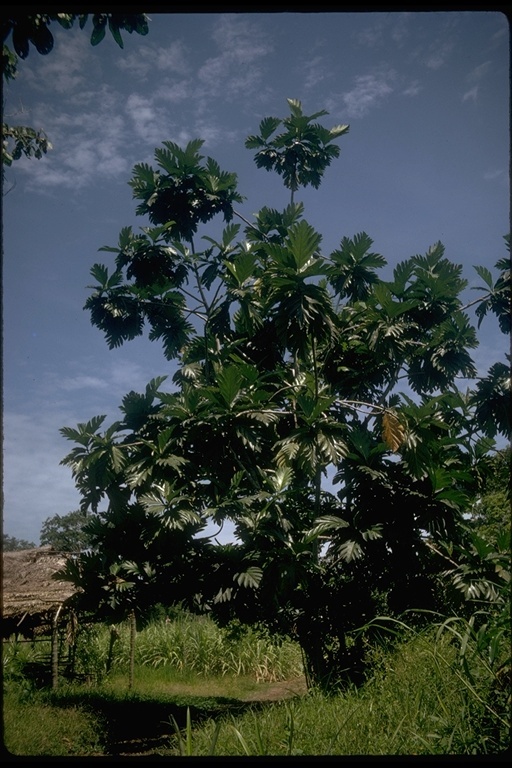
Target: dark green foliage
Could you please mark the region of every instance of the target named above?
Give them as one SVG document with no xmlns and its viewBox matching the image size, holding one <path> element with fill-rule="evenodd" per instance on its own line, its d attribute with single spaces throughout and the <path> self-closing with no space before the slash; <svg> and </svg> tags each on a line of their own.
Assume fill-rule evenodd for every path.
<svg viewBox="0 0 512 768">
<path fill-rule="evenodd" d="M 317 123 L 311 121 L 328 114 L 323 110 L 308 116 L 303 114 L 301 102 L 294 99 L 287 99 L 291 115 L 283 119 L 268 117 L 260 122 L 260 135 L 249 136 L 244 145 L 249 149 L 256 149 L 255 162 L 258 167 L 269 171 L 273 170 L 283 177 L 284 186 L 292 191 L 292 203 L 294 193 L 301 186 L 311 185 L 315 188 L 319 188 L 324 171 L 340 153 L 339 146 L 330 143 L 350 130 L 348 125 L 338 125 L 329 130 Z M 286 130 L 270 139 L 281 123 Z"/>
<path fill-rule="evenodd" d="M 199 150 L 204 142 L 200 140 L 190 141 L 184 150 L 171 141 L 162 142 L 164 148 L 155 150 L 155 158 L 163 173 L 144 164 L 135 166 L 133 177 L 129 183 L 133 190 L 133 197 L 142 201 L 137 207 L 136 212 L 140 215 L 148 214 L 150 221 L 156 225 L 162 225 L 167 228 L 169 236 L 190 241 L 200 223 L 205 223 L 218 213 L 223 213 L 225 221 L 230 221 L 233 214 L 233 202 L 241 202 L 242 198 L 236 191 L 237 178 L 235 174 L 221 171 L 217 163 L 211 158 L 207 158 L 203 166 Z"/>
<path fill-rule="evenodd" d="M 117 247 L 101 249 L 116 255 L 113 273 L 98 263 L 91 269 L 96 282 L 86 307 L 112 348 L 148 330 L 150 340 L 161 340 L 166 358 L 176 362 L 170 388 L 162 377 L 149 383 L 145 393 L 131 392 L 123 399 L 121 420 L 103 430 L 103 417 L 61 433 L 78 444 L 62 462 L 70 466 L 86 510 L 95 513 L 88 525 L 96 555 L 71 563 L 67 577 L 82 584 L 89 609 L 99 605 L 103 614 L 147 610 L 156 602 L 179 602 L 227 621 L 236 616 L 297 638 L 303 648 L 308 678 L 328 688 L 364 676 L 364 639 L 356 630 L 384 611 L 396 616 L 411 610 L 418 623 L 426 611 L 447 607 L 445 545 L 469 552 L 465 517 L 477 498 L 481 465 L 494 446 L 493 437 L 508 434 L 502 406 L 509 386 L 503 368 L 465 393 L 458 389 L 458 379 L 477 376 L 471 355 L 478 337 L 460 297 L 466 286 L 461 267 L 448 260 L 441 242 L 397 265 L 386 282 L 377 273 L 386 263 L 365 232 L 340 239 L 340 248 L 327 256 L 321 252 L 321 236 L 304 217 L 304 205 L 292 202 L 282 213 L 265 206 L 243 230 L 234 224 L 237 177 L 198 155 L 203 142 L 195 140 L 182 149 L 168 141 L 155 153 L 158 169 L 138 164 L 130 181 L 141 215 L 148 215 L 154 226 L 135 236 L 130 227 L 122 229 Z M 247 139 L 249 148 L 258 148 L 257 165 L 276 169 L 292 192 L 317 181 L 336 152 L 330 142 L 347 132 L 346 125 L 327 131 L 303 115 L 299 102 L 288 100 L 292 116 L 282 121 L 288 131 L 269 141 L 281 121 L 270 118 L 260 124 L 260 136 Z M 218 212 L 228 222 L 220 238 L 205 237 L 205 250 L 195 250 L 192 236 Z M 235 527 L 236 544 L 220 545 L 204 529 L 229 522 Z M 502 310 L 488 300 L 493 288 L 478 301 L 480 315 Z M 294 154 L 300 132 L 316 162 Z"/>
</svg>

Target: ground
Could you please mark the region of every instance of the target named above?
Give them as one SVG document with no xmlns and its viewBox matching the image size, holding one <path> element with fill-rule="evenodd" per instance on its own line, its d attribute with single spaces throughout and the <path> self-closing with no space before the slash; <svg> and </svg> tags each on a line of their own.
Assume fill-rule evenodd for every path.
<svg viewBox="0 0 512 768">
<path fill-rule="evenodd" d="M 301 676 L 292 680 L 261 684 L 261 689 L 254 691 L 249 695 L 244 698 L 244 701 L 276 701 L 293 697 L 293 696 L 306 694 L 307 688 L 305 678 Z"/>
</svg>

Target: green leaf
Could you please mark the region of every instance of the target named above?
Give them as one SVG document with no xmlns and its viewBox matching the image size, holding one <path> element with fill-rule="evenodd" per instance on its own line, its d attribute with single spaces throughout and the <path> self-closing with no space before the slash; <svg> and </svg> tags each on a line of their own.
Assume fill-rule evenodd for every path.
<svg viewBox="0 0 512 768">
<path fill-rule="evenodd" d="M 265 117 L 260 123 L 259 127 L 262 138 L 265 143 L 279 126 L 281 124 L 281 120 L 279 118 L 271 117 Z"/>
<path fill-rule="evenodd" d="M 484 281 L 489 289 L 492 290 L 494 286 L 491 272 L 484 266 L 474 266 L 475 270 L 478 274 Z M 473 289 L 480 290 L 480 288 L 473 287 Z"/>
<path fill-rule="evenodd" d="M 256 566 L 251 566 L 245 571 L 240 573 L 236 573 L 233 578 L 239 585 L 248 588 L 257 588 L 261 581 L 263 574 L 262 569 Z"/>
<path fill-rule="evenodd" d="M 267 478 L 273 492 L 277 494 L 283 493 L 292 482 L 294 477 L 294 473 L 291 467 L 281 467 L 276 470 L 269 473 Z"/>
<path fill-rule="evenodd" d="M 309 542 L 318 537 L 319 535 L 345 528 L 349 526 L 348 522 L 341 518 L 333 515 L 324 515 L 316 519 L 312 528 L 308 533 L 305 540 Z"/>
<path fill-rule="evenodd" d="M 304 219 L 295 224 L 289 229 L 287 241 L 290 250 L 293 255 L 296 267 L 299 272 L 308 264 L 312 257 L 316 255 L 322 238 L 320 234 L 316 232 L 312 226 L 308 224 Z"/>
<path fill-rule="evenodd" d="M 67 439 L 86 444 L 94 434 L 96 434 L 106 418 L 106 415 L 99 415 L 94 417 L 86 423 L 79 423 L 76 430 L 68 427 L 63 427 L 59 430 Z"/>
<path fill-rule="evenodd" d="M 232 365 L 221 369 L 220 369 L 216 376 L 217 384 L 221 395 L 228 408 L 232 408 L 232 407 L 240 392 L 242 381 L 242 376 L 237 366 Z"/>
<path fill-rule="evenodd" d="M 254 253 L 249 252 L 239 254 L 234 261 L 225 261 L 224 263 L 226 267 L 236 280 L 240 288 L 244 283 L 253 277 L 256 257 Z"/>
<path fill-rule="evenodd" d="M 349 563 L 356 560 L 361 558 L 364 554 L 361 546 L 358 541 L 352 540 L 348 540 L 339 545 L 338 549 L 341 557 L 345 562 Z"/>
<path fill-rule="evenodd" d="M 97 20 L 94 17 L 93 21 L 94 25 L 91 36 L 90 41 L 91 45 L 94 46 L 98 45 L 104 38 L 106 33 L 106 18 L 101 19 Z"/>
<path fill-rule="evenodd" d="M 109 22 L 109 28 L 112 35 L 115 41 L 122 50 L 124 46 L 122 38 L 119 27 L 110 17 Z"/>
</svg>

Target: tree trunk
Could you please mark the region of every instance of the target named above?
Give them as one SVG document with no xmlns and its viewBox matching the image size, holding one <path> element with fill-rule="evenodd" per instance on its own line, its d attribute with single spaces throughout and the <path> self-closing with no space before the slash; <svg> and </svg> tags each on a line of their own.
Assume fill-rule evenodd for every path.
<svg viewBox="0 0 512 768">
<path fill-rule="evenodd" d="M 305 676 L 308 689 L 317 686 L 321 688 L 325 687 L 329 676 L 322 633 L 317 623 L 313 617 L 302 616 L 297 622 L 297 632 L 303 660 Z"/>
</svg>

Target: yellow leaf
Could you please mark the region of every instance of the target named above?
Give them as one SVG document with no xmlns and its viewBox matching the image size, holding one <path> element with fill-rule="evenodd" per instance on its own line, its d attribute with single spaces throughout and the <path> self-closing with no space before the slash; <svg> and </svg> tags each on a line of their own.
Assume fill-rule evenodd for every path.
<svg viewBox="0 0 512 768">
<path fill-rule="evenodd" d="M 383 425 L 382 438 L 391 451 L 395 452 L 399 449 L 403 442 L 405 437 L 405 431 L 403 426 L 396 415 L 393 411 L 385 411 L 382 420 Z"/>
</svg>

